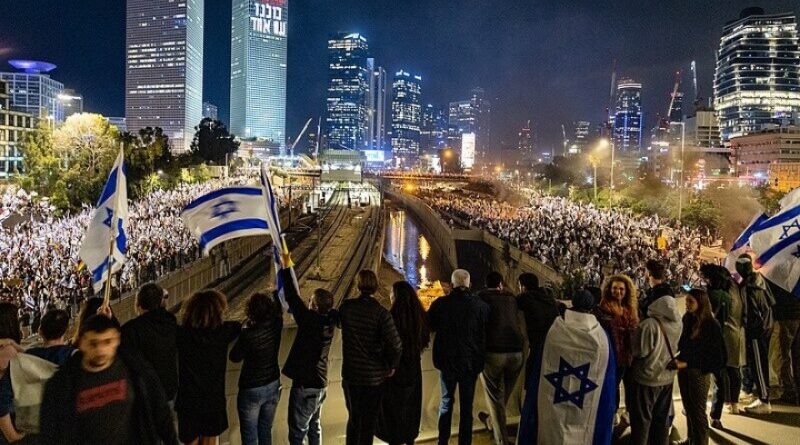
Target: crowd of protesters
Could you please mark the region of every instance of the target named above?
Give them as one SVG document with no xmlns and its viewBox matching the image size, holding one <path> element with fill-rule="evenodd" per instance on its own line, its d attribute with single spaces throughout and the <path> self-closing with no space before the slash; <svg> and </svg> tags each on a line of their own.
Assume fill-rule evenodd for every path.
<svg viewBox="0 0 800 445">
<path fill-rule="evenodd" d="M 597 208 L 590 204 L 575 203 L 566 198 L 544 196 L 534 193 L 528 194 L 529 204 L 522 207 L 499 201 L 482 194 L 467 192 L 461 197 L 450 195 L 443 197 L 439 192 L 422 190 L 419 195 L 448 221 L 485 230 L 519 248 L 536 259 L 562 273 L 570 274 L 579 269 L 588 283 L 598 285 L 609 275 L 621 273 L 630 276 L 638 287 L 644 286 L 646 274 L 643 265 L 648 258 L 660 256 L 666 261 L 671 281 L 686 283 L 696 279 L 700 258 L 701 240 L 707 238 L 707 234 L 696 229 L 670 227 L 656 215 L 652 216 L 635 215 L 623 210 Z"/>
<path fill-rule="evenodd" d="M 362 270 L 356 278 L 358 294 L 335 308 L 332 293 L 317 288 L 306 304 L 293 284 L 291 268 L 279 271 L 285 286 L 285 300 L 297 324 L 297 333 L 282 369 L 278 353 L 283 333 L 284 306 L 277 293 L 254 293 L 247 302 L 246 320 L 225 322 L 226 297 L 215 290 L 199 291 L 185 302 L 178 317 L 164 309 L 165 292 L 152 282 L 139 288 L 136 305 L 139 316 L 121 326 L 100 297 L 85 301 L 75 338 L 68 344 L 64 338 L 69 318 L 67 312 L 53 307 L 43 315 L 38 331 L 45 344 L 23 352 L 16 305 L 0 303 L 0 432 L 7 443 L 34 439 L 43 444 L 213 444 L 228 427 L 225 380 L 227 361 L 242 362 L 236 406 L 243 444 L 271 444 L 278 401 L 282 398 L 281 374 L 292 381 L 288 399 L 288 443 L 323 444 L 320 413 L 327 394 L 330 349 L 336 328 L 342 330 L 342 381 L 347 412 L 346 444 L 372 444 L 375 436 L 390 444 L 413 444 L 419 435 L 422 409 L 422 353 L 432 346 L 434 366 L 441 372 L 438 444 L 448 444 L 457 392 L 460 406 L 458 444 L 471 444 L 475 393 L 480 378 L 489 413 L 477 416 L 490 427 L 494 444 L 611 443 L 630 427 L 632 444 L 709 443 L 709 427 L 723 428 L 722 413 L 768 415 L 772 411 L 766 358 L 773 329 L 779 325 L 782 364 L 780 399 L 797 405 L 800 349 L 796 337 L 800 316 L 798 300 L 774 287 L 753 270 L 751 258 L 742 255 L 737 262 L 735 276 L 720 266 L 706 264 L 700 269 L 706 286 L 677 292 L 667 284 L 665 263 L 652 259 L 645 262 L 646 284 L 641 290 L 626 274 L 608 276 L 601 286 L 576 290 L 569 301 L 558 301 L 528 272 L 509 285 L 497 271 L 486 274 L 486 290 L 473 291 L 469 272 L 459 269 L 453 272 L 448 294 L 435 300 L 426 313 L 412 285 L 401 281 L 392 285 L 389 309 L 378 301 L 379 280 L 373 271 Z M 525 394 L 517 440 L 509 429 L 506 411 L 521 373 Z M 673 419 L 682 411 L 689 429 L 686 440 L 676 436 Z M 579 390 L 559 388 L 564 372 L 582 379 Z M 683 408 L 673 407 L 673 386 L 678 382 Z M 562 361 L 551 374 L 544 369 L 556 356 Z M 41 391 L 26 391 L 18 382 L 45 388 Z M 685 299 L 686 315 L 680 315 L 678 299 Z M 292 265 L 291 257 L 284 253 L 283 264 Z"/>
</svg>

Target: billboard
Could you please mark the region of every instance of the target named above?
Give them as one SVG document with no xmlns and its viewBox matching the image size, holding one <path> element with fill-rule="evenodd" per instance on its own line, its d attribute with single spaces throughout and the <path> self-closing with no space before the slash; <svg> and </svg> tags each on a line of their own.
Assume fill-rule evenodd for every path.
<svg viewBox="0 0 800 445">
<path fill-rule="evenodd" d="M 286 38 L 287 34 L 287 23 L 288 17 L 286 5 L 287 0 L 253 0 L 250 19 L 252 30 L 258 33 L 265 35 Z"/>
<path fill-rule="evenodd" d="M 476 141 L 476 137 L 475 133 L 466 133 L 462 135 L 461 158 L 461 164 L 462 168 L 467 169 L 472 169 L 474 165 L 475 161 Z"/>
<path fill-rule="evenodd" d="M 385 156 L 386 152 L 382 150 L 362 150 L 366 158 L 366 162 L 371 163 L 375 162 L 375 163 L 379 162 L 381 163 L 385 162 Z"/>
</svg>

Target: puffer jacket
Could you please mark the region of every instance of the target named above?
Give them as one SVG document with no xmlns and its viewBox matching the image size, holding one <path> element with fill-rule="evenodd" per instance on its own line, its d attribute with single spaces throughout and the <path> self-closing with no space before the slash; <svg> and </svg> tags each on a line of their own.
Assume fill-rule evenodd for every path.
<svg viewBox="0 0 800 445">
<path fill-rule="evenodd" d="M 229 357 L 234 363 L 244 361 L 239 380 L 239 388 L 255 388 L 267 385 L 280 378 L 280 371 L 278 363 L 278 354 L 280 346 L 283 323 L 282 317 L 255 324 L 245 324 L 238 338 L 230 352 Z"/>
<path fill-rule="evenodd" d="M 343 344 L 343 354 L 342 375 L 344 382 L 352 385 L 373 386 L 381 385 L 386 379 L 391 369 L 396 369 L 400 361 L 402 350 L 402 343 L 391 315 L 377 300 L 370 295 L 363 294 L 356 298 L 346 300 L 341 306 L 339 310 Z"/>
<path fill-rule="evenodd" d="M 773 308 L 775 301 L 765 280 L 758 273 L 754 273 L 743 280 L 739 287 L 742 298 L 744 309 L 744 324 L 746 337 L 750 339 L 754 339 L 762 337 L 770 337 L 774 323 L 773 312 Z"/>
<path fill-rule="evenodd" d="M 428 313 L 431 330 L 435 333 L 433 348 L 433 358 L 434 366 L 446 375 L 456 377 L 475 377 L 484 369 L 486 350 L 486 332 L 490 309 L 488 305 L 465 288 L 456 288 L 449 295 L 439 298 L 433 302 Z"/>
<path fill-rule="evenodd" d="M 677 309 L 676 302 L 672 296 L 666 295 L 652 302 L 648 309 L 648 318 L 641 322 L 633 345 L 634 361 L 632 366 L 633 370 L 633 376 L 639 384 L 652 387 L 664 386 L 672 383 L 676 375 L 676 371 L 667 369 L 667 365 L 672 359 L 669 351 L 671 347 L 673 354 L 678 354 L 678 344 L 682 330 L 682 324 L 681 317 Z M 666 347 L 669 341 L 670 348 Z"/>
</svg>

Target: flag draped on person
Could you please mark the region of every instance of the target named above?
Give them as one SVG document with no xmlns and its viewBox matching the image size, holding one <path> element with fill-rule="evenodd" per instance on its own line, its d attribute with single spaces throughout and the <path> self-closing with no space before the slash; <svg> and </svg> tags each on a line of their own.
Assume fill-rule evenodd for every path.
<svg viewBox="0 0 800 445">
<path fill-rule="evenodd" d="M 593 444 L 611 444 L 613 419 L 616 408 L 615 358 L 608 336 L 593 315 L 567 310 L 563 318 L 558 317 L 548 332 L 542 352 L 535 355 L 520 422 L 518 445 Z"/>
<path fill-rule="evenodd" d="M 276 289 L 283 305 L 288 308 L 285 298 L 284 289 L 284 284 L 278 271 L 290 265 L 283 265 L 282 253 L 287 250 L 285 243 L 281 235 L 280 219 L 278 202 L 275 196 L 271 181 L 269 177 L 267 164 L 263 163 L 261 167 L 260 181 L 266 200 L 266 207 L 272 241 L 273 255 L 276 277 Z M 298 290 L 297 279 L 292 268 L 291 274 L 295 285 Z"/>
<path fill-rule="evenodd" d="M 81 260 L 92 274 L 94 291 L 98 293 L 109 276 L 109 268 L 112 274 L 120 270 L 125 262 L 127 249 L 128 217 L 127 185 L 126 170 L 124 163 L 124 152 L 121 148 L 88 226 L 79 254 Z"/>
<path fill-rule="evenodd" d="M 246 236 L 267 235 L 271 234 L 263 190 L 259 187 L 231 187 L 217 190 L 202 196 L 189 203 L 181 213 L 181 217 L 186 227 L 198 240 L 203 255 L 207 256 L 212 248 L 225 241 Z"/>
<path fill-rule="evenodd" d="M 750 244 L 756 255 L 755 265 L 763 276 L 775 284 L 800 298 L 800 187 L 786 195 L 780 202 L 781 208 L 779 212 L 760 224 L 750 237 Z"/>
</svg>

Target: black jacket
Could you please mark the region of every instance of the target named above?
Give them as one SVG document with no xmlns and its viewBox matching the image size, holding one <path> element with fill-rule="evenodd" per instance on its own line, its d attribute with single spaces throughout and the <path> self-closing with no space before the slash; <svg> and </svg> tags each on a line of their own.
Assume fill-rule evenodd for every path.
<svg viewBox="0 0 800 445">
<path fill-rule="evenodd" d="M 257 324 L 246 324 L 243 328 L 229 355 L 230 360 L 234 362 L 244 361 L 239 380 L 239 388 L 255 388 L 267 385 L 280 378 L 280 372 L 278 362 L 278 357 L 284 320 L 280 317 Z"/>
<path fill-rule="evenodd" d="M 522 351 L 524 341 L 522 331 L 517 317 L 519 310 L 516 298 L 512 293 L 495 289 L 486 289 L 479 292 L 478 296 L 489 306 L 489 319 L 487 325 L 486 350 L 489 353 L 514 353 Z"/>
<path fill-rule="evenodd" d="M 138 445 L 178 444 L 171 411 L 168 405 L 161 385 L 156 374 L 148 364 L 134 354 L 119 350 L 117 357 L 125 366 L 135 394 L 133 415 L 137 423 L 135 430 L 136 436 L 131 439 Z M 46 384 L 40 414 L 40 430 L 39 443 L 43 445 L 78 445 L 82 443 L 78 426 L 76 409 L 76 381 L 81 369 L 82 354 L 77 352 L 55 374 Z"/>
<path fill-rule="evenodd" d="M 644 293 L 644 297 L 639 300 L 639 316 L 640 320 L 648 319 L 648 306 L 663 296 L 672 296 L 674 299 L 674 290 L 668 283 L 664 282 L 656 285 L 649 289 Z"/>
<path fill-rule="evenodd" d="M 402 351 L 402 343 L 390 313 L 374 298 L 370 295 L 362 295 L 357 298 L 345 300 L 339 310 L 343 341 L 343 356 L 342 375 L 344 382 L 354 385 L 373 386 L 382 385 L 391 369 L 396 369 L 399 364 Z"/>
<path fill-rule="evenodd" d="M 539 289 L 535 289 L 537 290 L 524 292 L 517 297 L 517 304 L 519 308 L 524 314 L 530 350 L 533 352 L 540 351 L 543 347 L 546 336 L 555 319 L 559 316 L 559 306 L 554 297 Z"/>
<path fill-rule="evenodd" d="M 122 328 L 122 347 L 127 349 L 133 354 L 138 354 L 153 367 L 162 384 L 167 400 L 174 400 L 177 392 L 178 382 L 176 335 L 177 329 L 177 320 L 173 314 L 161 308 L 156 310 L 149 311 L 127 322 Z"/>
<path fill-rule="evenodd" d="M 428 313 L 431 331 L 435 333 L 433 348 L 433 365 L 445 375 L 455 377 L 475 377 L 483 370 L 486 352 L 486 331 L 489 318 L 489 306 L 465 288 L 456 288 L 449 295 L 436 299 L 431 306 Z"/>
<path fill-rule="evenodd" d="M 800 320 L 800 299 L 789 292 L 772 283 L 767 281 L 771 290 L 775 300 L 775 304 L 773 308 L 774 318 L 777 321 L 790 320 Z"/>
<path fill-rule="evenodd" d="M 682 319 L 683 327 L 678 346 L 680 352 L 677 358 L 686 362 L 689 369 L 700 369 L 704 374 L 717 372 L 726 366 L 727 356 L 720 326 L 716 319 L 712 318 L 704 325 L 696 338 L 692 338 L 693 331 L 696 318 L 687 312 Z"/>
<path fill-rule="evenodd" d="M 754 273 L 740 283 L 740 294 L 742 298 L 744 318 L 745 334 L 748 339 L 754 339 L 762 337 L 770 337 L 772 330 L 774 321 L 773 312 L 773 308 L 775 301 L 764 279 Z"/>
<path fill-rule="evenodd" d="M 328 381 L 328 357 L 334 333 L 335 324 L 338 319 L 338 311 L 332 310 L 324 315 L 309 309 L 302 301 L 297 290 L 293 284 L 290 269 L 284 269 L 280 271 L 283 283 L 290 283 L 284 287 L 286 300 L 298 327 L 295 339 L 283 368 L 283 374 L 293 380 L 293 385 L 297 387 L 312 388 L 326 388 Z"/>
</svg>

